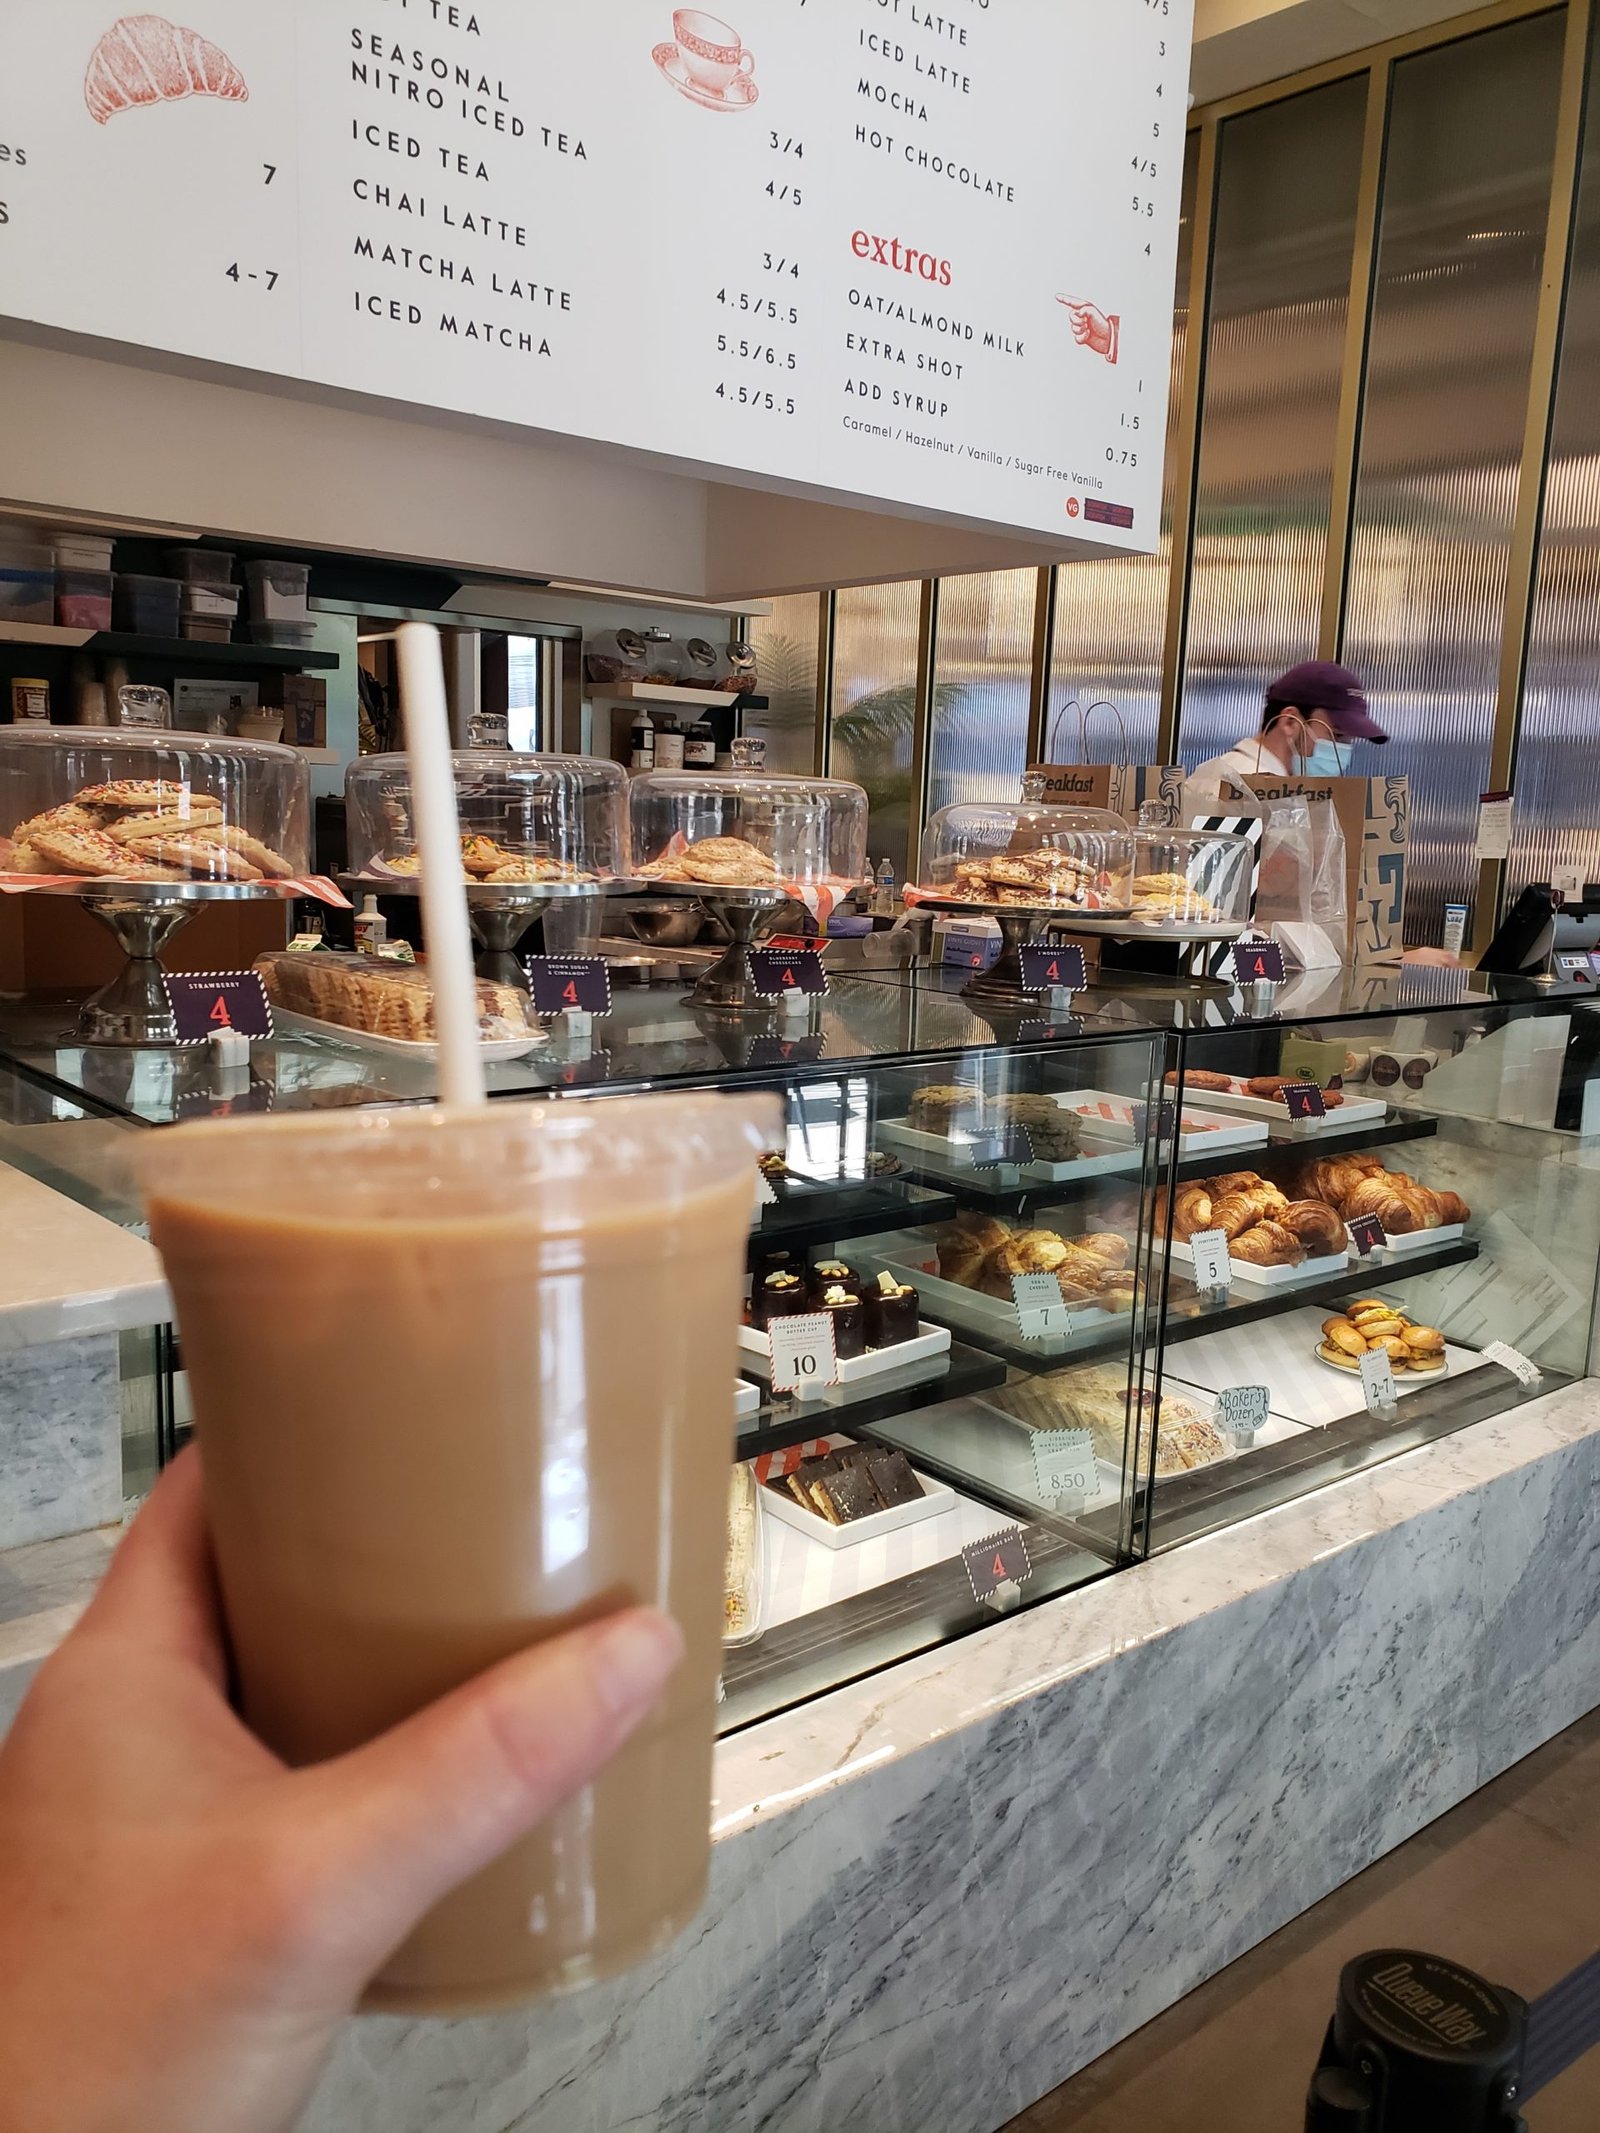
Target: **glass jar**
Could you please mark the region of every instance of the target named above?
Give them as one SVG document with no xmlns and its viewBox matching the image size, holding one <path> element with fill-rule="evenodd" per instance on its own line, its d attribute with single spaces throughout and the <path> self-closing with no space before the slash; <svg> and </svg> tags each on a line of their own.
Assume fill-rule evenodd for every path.
<svg viewBox="0 0 1600 2133">
<path fill-rule="evenodd" d="M 598 758 L 463 750 L 451 756 L 461 826 L 464 870 L 468 880 L 507 883 L 593 883 L 619 877 L 626 867 L 625 772 L 621 765 Z M 409 759 L 398 754 L 366 758 L 350 766 L 345 778 L 350 872 L 372 881 L 416 879 L 422 870 L 414 826 Z"/>
<path fill-rule="evenodd" d="M 839 894 L 866 882 L 867 795 L 855 784 L 823 779 L 657 771 L 633 780 L 630 802 L 634 872 L 644 878 L 691 887 L 765 888 L 830 886 Z"/>
<path fill-rule="evenodd" d="M 1180 934 L 1187 937 L 1236 938 L 1250 921 L 1254 898 L 1255 873 L 1253 845 L 1246 836 L 1164 827 L 1139 829 L 1132 833 L 1134 859 L 1132 931 Z"/>
<path fill-rule="evenodd" d="M 0 730 L 0 871 L 21 875 L 74 876 L 85 880 L 212 881 L 267 885 L 307 873 L 310 783 L 303 759 L 290 748 L 182 732 L 12 727 Z"/>
<path fill-rule="evenodd" d="M 922 890 L 928 898 L 991 908 L 1058 910 L 1110 915 L 1131 910 L 1133 881 L 1133 837 L 1119 817 L 1107 811 L 1024 802 L 1019 804 L 959 803 L 939 811 L 930 822 L 925 842 Z"/>
</svg>

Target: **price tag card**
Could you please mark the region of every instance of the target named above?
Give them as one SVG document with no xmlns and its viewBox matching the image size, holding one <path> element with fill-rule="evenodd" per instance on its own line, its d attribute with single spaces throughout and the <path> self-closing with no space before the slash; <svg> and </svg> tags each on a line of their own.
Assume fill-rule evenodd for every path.
<svg viewBox="0 0 1600 2133">
<path fill-rule="evenodd" d="M 1024 990 L 1041 993 L 1055 987 L 1072 992 L 1085 990 L 1087 985 L 1086 965 L 1082 947 L 1075 945 L 1062 945 L 1046 941 L 1024 943 L 1019 950 Z"/>
<path fill-rule="evenodd" d="M 967 1143 L 960 1144 L 967 1159 L 975 1168 L 993 1168 L 1002 1165 L 1023 1166 L 1035 1161 L 1031 1137 L 1025 1128 L 1012 1125 L 987 1133 L 975 1133 Z"/>
<path fill-rule="evenodd" d="M 1092 1435 L 1086 1429 L 1034 1430 L 1032 1437 L 1032 1452 L 1039 1497 L 1056 1501 L 1058 1508 L 1073 1512 L 1085 1510 L 1097 1499 L 1101 1488 Z"/>
<path fill-rule="evenodd" d="M 609 1079 L 611 1068 L 611 1053 L 606 1050 L 596 1050 L 584 1058 L 570 1060 L 560 1065 L 555 1084 L 562 1089 L 605 1083 Z"/>
<path fill-rule="evenodd" d="M 1021 1337 L 1031 1340 L 1070 1334 L 1072 1327 L 1071 1313 L 1064 1301 L 1059 1283 L 1053 1273 L 1013 1274 L 1010 1284 Z"/>
<path fill-rule="evenodd" d="M 1360 1360 L 1360 1374 L 1367 1407 L 1373 1415 L 1386 1415 L 1392 1412 L 1398 1403 L 1391 1359 L 1385 1350 L 1368 1351 Z"/>
<path fill-rule="evenodd" d="M 962 1553 L 975 1599 L 981 1602 L 990 1598 L 1008 1581 L 1019 1585 L 1032 1575 L 1033 1568 L 1023 1535 L 1018 1527 L 1011 1526 L 964 1547 Z"/>
<path fill-rule="evenodd" d="M 612 1007 L 612 991 L 609 965 L 603 957 L 532 955 L 525 960 L 535 1009 L 541 1016 L 568 1012 L 607 1014 Z"/>
<path fill-rule="evenodd" d="M 1510 792 L 1491 792 L 1480 795 L 1476 856 L 1479 860 L 1504 860 L 1510 856 L 1513 797 Z"/>
<path fill-rule="evenodd" d="M 1233 944 L 1231 955 L 1236 979 L 1241 984 L 1260 982 L 1281 983 L 1285 981 L 1286 971 L 1282 947 L 1275 941 L 1242 941 Z"/>
<path fill-rule="evenodd" d="M 1197 1288 L 1208 1291 L 1230 1289 L 1232 1280 L 1231 1259 L 1226 1233 L 1219 1229 L 1195 1232 L 1188 1240 L 1194 1263 L 1194 1281 Z"/>
<path fill-rule="evenodd" d="M 1531 1386 L 1542 1381 L 1542 1372 L 1539 1367 L 1519 1351 L 1505 1342 L 1493 1341 L 1485 1345 L 1481 1352 L 1484 1358 L 1508 1370 L 1523 1386 Z"/>
<path fill-rule="evenodd" d="M 748 951 L 748 962 L 752 983 L 758 992 L 767 997 L 783 997 L 796 994 L 814 997 L 826 994 L 828 987 L 827 974 L 816 949 L 781 949 L 768 946 Z"/>
<path fill-rule="evenodd" d="M 752 1040 L 746 1063 L 749 1067 L 776 1069 L 796 1064 L 813 1063 L 823 1058 L 827 1038 L 822 1034 L 812 1033 L 791 1038 L 764 1036 Z"/>
<path fill-rule="evenodd" d="M 274 1033 L 271 1009 L 261 977 L 255 972 L 163 974 L 163 984 L 175 1021 L 177 1042 L 181 1045 L 205 1044 L 215 1032 L 231 1030 L 248 1039 L 270 1039 Z"/>
<path fill-rule="evenodd" d="M 1015 1042 L 1020 1043 L 1053 1041 L 1081 1035 L 1084 1027 L 1081 1018 L 1074 1016 L 1050 1018 L 1026 1018 L 1018 1023 Z"/>
<path fill-rule="evenodd" d="M 1177 1131 L 1177 1107 L 1171 1100 L 1163 1098 L 1153 1109 L 1145 1103 L 1136 1103 L 1132 1106 L 1131 1125 L 1132 1137 L 1136 1143 L 1144 1141 L 1153 1133 L 1158 1142 L 1171 1140 Z"/>
<path fill-rule="evenodd" d="M 826 1312 L 772 1320 L 768 1329 L 772 1360 L 771 1387 L 776 1392 L 818 1388 L 838 1383 L 838 1369 L 833 1318 Z"/>
<path fill-rule="evenodd" d="M 1259 1429 L 1265 1424 L 1270 1408 L 1270 1392 L 1268 1386 L 1256 1384 L 1223 1388 L 1217 1397 L 1214 1417 L 1217 1425 L 1229 1438 L 1237 1450 L 1252 1446 Z"/>
<path fill-rule="evenodd" d="M 1286 1084 L 1281 1093 L 1291 1120 L 1323 1119 L 1327 1114 L 1323 1091 L 1312 1082 Z"/>
<path fill-rule="evenodd" d="M 758 1209 L 771 1205 L 777 1205 L 778 1196 L 771 1181 L 764 1172 L 758 1169 L 757 1174 L 757 1185 L 756 1202 Z"/>
<path fill-rule="evenodd" d="M 1352 1219 L 1346 1226 L 1352 1243 L 1360 1257 L 1369 1256 L 1373 1251 L 1385 1248 L 1387 1244 L 1387 1236 L 1381 1219 L 1373 1215 L 1363 1215 Z"/>
</svg>

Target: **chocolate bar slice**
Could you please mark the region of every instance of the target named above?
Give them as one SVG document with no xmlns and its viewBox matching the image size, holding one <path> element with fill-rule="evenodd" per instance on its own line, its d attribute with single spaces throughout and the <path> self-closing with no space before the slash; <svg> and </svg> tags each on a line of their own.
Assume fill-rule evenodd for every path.
<svg viewBox="0 0 1600 2133">
<path fill-rule="evenodd" d="M 808 1509 L 815 1509 L 811 1494 L 812 1485 L 835 1470 L 840 1462 L 838 1453 L 829 1453 L 804 1460 L 787 1476 L 784 1485 L 795 1499 Z"/>
<path fill-rule="evenodd" d="M 884 1509 L 921 1500 L 925 1492 L 914 1473 L 904 1452 L 893 1448 L 878 1448 L 867 1453 L 865 1462 L 868 1474 Z"/>
<path fill-rule="evenodd" d="M 811 1486 L 811 1496 L 814 1507 L 831 1525 L 843 1525 L 874 1514 L 882 1507 L 871 1480 L 862 1463 L 855 1461 L 843 1461 L 837 1470 L 818 1479 Z"/>
</svg>

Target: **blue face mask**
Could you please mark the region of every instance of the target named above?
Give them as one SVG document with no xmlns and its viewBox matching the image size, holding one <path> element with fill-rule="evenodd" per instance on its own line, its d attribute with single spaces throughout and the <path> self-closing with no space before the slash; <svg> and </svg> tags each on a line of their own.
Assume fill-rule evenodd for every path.
<svg viewBox="0 0 1600 2133">
<path fill-rule="evenodd" d="M 1317 738 L 1304 762 L 1305 772 L 1313 776 L 1347 776 L 1353 749 L 1353 743 Z"/>
</svg>

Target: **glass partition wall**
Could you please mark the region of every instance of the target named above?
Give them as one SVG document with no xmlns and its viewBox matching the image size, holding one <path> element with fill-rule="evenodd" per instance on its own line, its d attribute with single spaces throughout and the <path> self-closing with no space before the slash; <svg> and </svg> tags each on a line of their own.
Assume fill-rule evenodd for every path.
<svg viewBox="0 0 1600 2133">
<path fill-rule="evenodd" d="M 829 768 L 864 783 L 875 800 L 872 846 L 902 866 L 931 807 L 959 798 L 1010 798 L 1028 760 L 1195 763 L 1256 726 L 1264 682 L 1301 658 L 1344 657 L 1363 677 L 1392 742 L 1351 767 L 1413 778 L 1407 939 L 1436 942 L 1446 901 L 1473 906 L 1472 943 L 1486 942 L 1504 897 L 1564 866 L 1600 886 L 1594 751 L 1600 603 L 1600 74 L 1593 55 L 1596 0 L 1499 2 L 1192 114 L 1175 296 L 1164 523 L 1159 553 L 810 596 L 811 635 L 833 649 L 818 667 L 815 714 Z M 1477 796 L 1509 787 L 1516 798 L 1510 862 L 1479 867 Z"/>
</svg>

